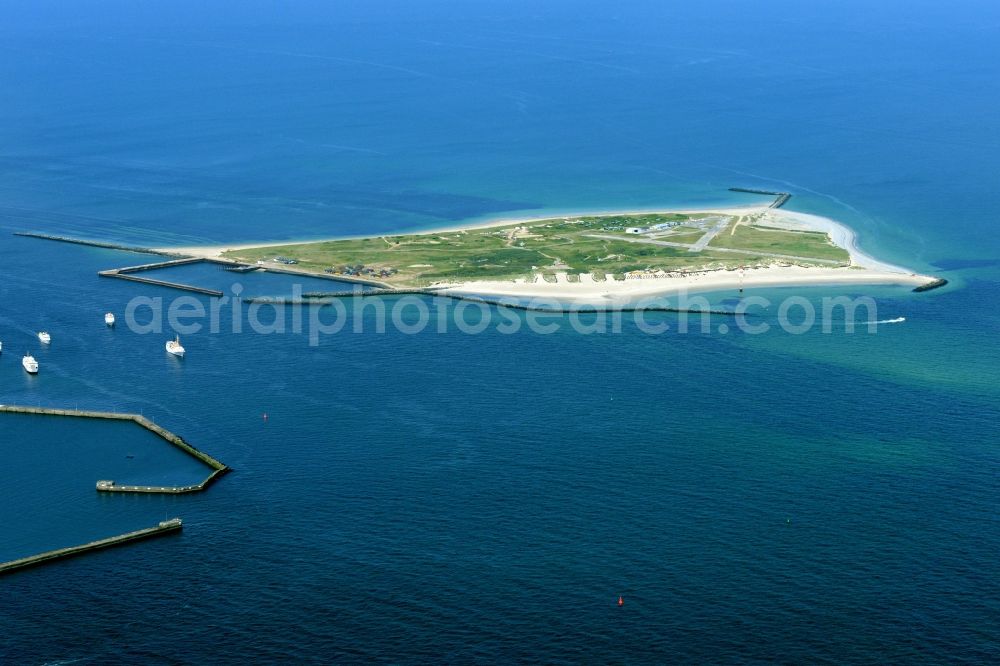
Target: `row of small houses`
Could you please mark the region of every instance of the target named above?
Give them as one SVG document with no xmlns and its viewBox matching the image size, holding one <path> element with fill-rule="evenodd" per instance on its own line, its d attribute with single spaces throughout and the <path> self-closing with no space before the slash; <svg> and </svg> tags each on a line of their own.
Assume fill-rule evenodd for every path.
<svg viewBox="0 0 1000 666">
<path fill-rule="evenodd" d="M 669 277 L 682 277 L 691 273 L 681 272 L 669 272 L 662 269 L 654 270 L 649 269 L 645 270 L 637 270 L 624 273 L 625 280 L 646 279 Z"/>
<path fill-rule="evenodd" d="M 797 264 L 782 262 L 775 262 L 772 264 L 757 264 L 742 266 L 738 268 L 731 267 L 716 269 L 691 270 L 669 271 L 662 269 L 648 269 L 631 271 L 624 273 L 625 280 L 634 279 L 647 279 L 669 277 L 682 277 L 715 272 L 718 270 L 725 270 L 730 272 L 740 270 L 769 268 L 770 266 L 789 267 Z"/>
</svg>

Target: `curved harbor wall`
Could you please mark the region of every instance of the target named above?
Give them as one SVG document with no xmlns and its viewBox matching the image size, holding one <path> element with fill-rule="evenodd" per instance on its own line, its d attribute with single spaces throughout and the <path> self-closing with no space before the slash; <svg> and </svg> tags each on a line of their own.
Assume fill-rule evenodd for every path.
<svg viewBox="0 0 1000 666">
<path fill-rule="evenodd" d="M 177 435 L 169 431 L 143 416 L 137 414 L 36 407 L 9 405 L 0 405 L 0 413 L 16 413 L 55 416 L 131 421 L 148 430 L 211 468 L 212 472 L 199 484 L 184 486 L 159 486 L 117 485 L 112 481 L 99 481 L 96 490 L 104 492 L 123 492 L 175 494 L 202 491 L 223 475 L 231 471 L 229 467 L 210 455 L 196 448 Z"/>
</svg>

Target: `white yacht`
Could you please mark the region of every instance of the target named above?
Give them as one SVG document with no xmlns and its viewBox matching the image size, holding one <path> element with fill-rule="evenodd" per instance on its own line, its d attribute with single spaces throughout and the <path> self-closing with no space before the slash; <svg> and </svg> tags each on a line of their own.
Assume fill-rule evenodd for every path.
<svg viewBox="0 0 1000 666">
<path fill-rule="evenodd" d="M 2 341 L 0 341 L 0 353 L 2 353 Z"/>
<path fill-rule="evenodd" d="M 180 344 L 178 335 L 175 340 L 167 341 L 166 346 L 166 351 L 171 354 L 180 357 L 184 357 L 185 353 L 184 347 Z"/>
<path fill-rule="evenodd" d="M 38 363 L 35 359 L 30 353 L 26 353 L 22 360 L 22 364 L 25 370 L 30 374 L 37 374 L 39 367 Z"/>
<path fill-rule="evenodd" d="M 109 312 L 104 315 L 104 320 L 107 326 L 112 327 L 115 325 L 115 314 Z"/>
<path fill-rule="evenodd" d="M 37 335 L 40 341 L 44 344 L 50 344 L 51 341 L 51 337 L 49 333 L 45 331 L 40 331 Z"/>
</svg>

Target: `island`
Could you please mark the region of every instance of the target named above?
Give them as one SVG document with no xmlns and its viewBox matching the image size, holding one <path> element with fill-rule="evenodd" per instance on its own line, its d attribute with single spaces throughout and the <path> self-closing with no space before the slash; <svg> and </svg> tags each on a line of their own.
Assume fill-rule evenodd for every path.
<svg viewBox="0 0 1000 666">
<path fill-rule="evenodd" d="M 332 276 L 391 289 L 426 289 L 441 293 L 611 301 L 641 296 L 750 287 L 831 284 L 893 284 L 925 288 L 937 278 L 877 260 L 859 249 L 851 229 L 828 218 L 766 206 L 697 210 L 609 212 L 515 220 L 499 220 L 457 228 L 368 237 L 222 247 L 167 248 L 174 253 L 225 259 L 253 266 Z"/>
</svg>

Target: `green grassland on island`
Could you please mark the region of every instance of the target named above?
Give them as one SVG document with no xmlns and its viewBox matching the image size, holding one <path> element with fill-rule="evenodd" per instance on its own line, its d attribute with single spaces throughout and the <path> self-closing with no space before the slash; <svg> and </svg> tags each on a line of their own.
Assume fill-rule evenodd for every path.
<svg viewBox="0 0 1000 666">
<path fill-rule="evenodd" d="M 374 279 L 398 287 L 420 287 L 445 282 L 528 279 L 537 274 L 553 281 L 557 273 L 568 273 L 575 282 L 580 273 L 590 273 L 601 281 L 609 274 L 619 278 L 628 272 L 668 272 L 735 268 L 783 262 L 804 265 L 847 265 L 848 253 L 832 244 L 825 233 L 788 231 L 747 225 L 752 219 L 718 213 L 651 213 L 556 218 L 465 230 L 303 243 L 227 251 L 225 258 L 274 266 L 276 259 L 293 260 L 297 270 Z M 691 245 L 714 230 L 716 234 L 704 249 L 693 251 Z"/>
<path fill-rule="evenodd" d="M 741 224 L 734 230 L 730 227 L 715 238 L 710 245 L 717 248 L 727 248 L 783 254 L 791 256 L 848 262 L 847 251 L 833 244 L 826 233 L 817 231 L 791 231 L 759 225 L 749 225 Z"/>
</svg>

